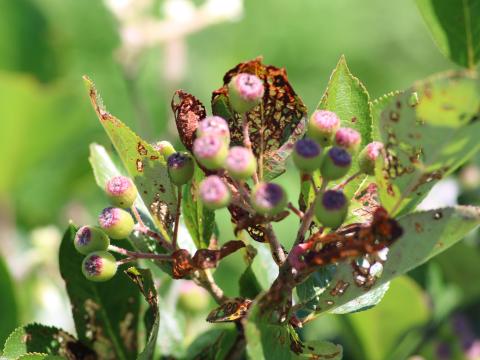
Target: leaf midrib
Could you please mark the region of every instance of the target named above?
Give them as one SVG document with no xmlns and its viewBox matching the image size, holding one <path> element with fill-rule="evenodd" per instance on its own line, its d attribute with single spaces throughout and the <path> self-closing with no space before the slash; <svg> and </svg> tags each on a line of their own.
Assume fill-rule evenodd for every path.
<svg viewBox="0 0 480 360">
<path fill-rule="evenodd" d="M 475 66 L 473 48 L 473 42 L 471 28 L 471 16 L 470 7 L 468 1 L 469 0 L 462 0 L 465 29 L 466 40 L 467 50 L 467 57 L 468 67 L 472 70 Z"/>
</svg>

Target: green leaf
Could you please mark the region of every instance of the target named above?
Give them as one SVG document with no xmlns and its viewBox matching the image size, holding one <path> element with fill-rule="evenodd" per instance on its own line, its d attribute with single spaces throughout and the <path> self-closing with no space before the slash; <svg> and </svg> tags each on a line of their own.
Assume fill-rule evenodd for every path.
<svg viewBox="0 0 480 360">
<path fill-rule="evenodd" d="M 456 63 L 462 66 L 473 69 L 480 58 L 480 0 L 460 0 L 456 1 L 442 0 L 416 0 L 417 5 L 427 25 L 436 44 L 444 55 Z"/>
<path fill-rule="evenodd" d="M 171 232 L 171 228 L 176 212 L 176 200 L 175 189 L 169 179 L 166 163 L 166 159 L 147 142 L 142 139 L 122 122 L 108 112 L 105 108 L 93 82 L 88 77 L 84 77 L 85 83 L 89 92 L 90 98 L 98 117 L 114 146 L 128 173 L 132 178 L 138 188 L 139 194 L 148 208 L 152 216 L 157 227 L 164 237 L 168 239 Z"/>
<path fill-rule="evenodd" d="M 183 188 L 182 214 L 186 226 L 197 248 L 201 249 L 208 248 L 211 236 L 213 235 L 215 227 L 215 215 L 214 211 L 209 210 L 203 206 L 203 204 L 197 197 L 198 187 L 200 183 L 205 177 L 202 170 L 197 166 L 195 166 L 194 177 Z"/>
<path fill-rule="evenodd" d="M 383 166 L 379 165 L 376 175 L 381 203 L 386 209 L 395 213 L 406 213 L 414 208 L 426 195 L 436 181 L 451 173 L 472 156 L 480 149 L 480 121 L 476 121 L 480 103 L 480 84 L 476 76 L 469 73 L 449 73 L 439 75 L 417 83 L 408 90 L 393 97 L 389 97 L 375 125 L 380 129 L 380 141 L 385 144 L 387 158 Z M 411 102 L 416 95 L 419 101 Z"/>
<path fill-rule="evenodd" d="M 37 353 L 31 353 L 20 356 L 15 360 L 61 360 L 66 358 L 54 355 L 43 354 Z"/>
<path fill-rule="evenodd" d="M 302 297 L 303 309 L 307 310 L 315 308 L 317 313 L 332 312 L 355 299 L 359 305 L 352 310 L 361 309 L 365 304 L 360 301 L 366 297 L 358 298 L 384 285 L 394 278 L 405 273 L 418 266 L 445 250 L 460 240 L 470 231 L 480 225 L 480 208 L 464 206 L 413 213 L 402 217 L 398 220 L 400 225 L 403 229 L 404 233 L 389 249 L 386 260 L 383 265 L 379 262 L 374 264 L 377 270 L 381 270 L 376 276 L 370 275 L 370 285 L 365 277 L 361 278 L 361 274 L 357 272 L 352 262 L 340 262 L 329 276 L 324 278 L 324 285 L 314 283 L 319 289 L 310 289 L 309 293 L 304 290 L 303 294 L 312 295 Z"/>
<path fill-rule="evenodd" d="M 361 134 L 362 139 L 361 148 L 372 141 L 372 118 L 370 104 L 369 95 L 365 87 L 358 78 L 352 75 L 347 65 L 345 57 L 342 55 L 331 75 L 327 88 L 317 108 L 317 109 L 328 110 L 336 113 L 340 117 L 342 127 L 349 127 L 355 129 Z M 351 197 L 361 182 L 364 177 L 360 177 L 349 184 L 344 191 Z M 352 160 L 352 167 L 347 175 L 347 177 L 359 171 L 355 155 Z"/>
<path fill-rule="evenodd" d="M 237 337 L 238 333 L 236 329 L 230 326 L 228 329 L 212 329 L 200 335 L 191 343 L 186 352 L 187 356 L 185 358 L 186 360 L 203 359 L 224 360 L 228 360 L 229 352 Z"/>
<path fill-rule="evenodd" d="M 264 81 L 265 95 L 262 103 L 247 113 L 250 137 L 255 155 L 263 160 L 259 164 L 263 171 L 264 179 L 271 180 L 285 171 L 285 162 L 293 149 L 294 143 L 303 136 L 305 129 L 307 110 L 303 102 L 289 83 L 285 69 L 263 65 L 261 57 L 247 62 L 239 64 L 224 75 L 224 86 L 212 93 L 212 113 L 221 116 L 228 120 L 232 145 L 243 145 L 242 116 L 232 111 L 229 104 L 228 93 L 228 84 L 233 76 L 239 73 L 249 73 L 254 74 Z"/>
<path fill-rule="evenodd" d="M 73 241 L 77 228 L 71 224 L 66 231 L 60 247 L 59 259 L 60 273 L 65 282 L 70 301 L 77 334 L 80 340 L 93 348 L 102 358 L 123 360 L 133 358 L 137 353 L 137 338 L 138 316 L 140 307 L 137 287 L 129 281 L 122 272 L 122 265 L 115 277 L 105 283 L 97 283 L 86 280 L 81 271 L 81 264 L 84 258 L 74 248 Z"/>
<path fill-rule="evenodd" d="M 146 360 L 153 359 L 159 329 L 160 317 L 157 292 L 153 282 L 151 271 L 147 269 L 139 269 L 132 267 L 125 272 L 138 287 L 143 295 L 149 306 L 144 319 L 147 336 L 147 341 L 144 350 L 137 356 L 137 360 Z"/>
<path fill-rule="evenodd" d="M 2 257 L 0 257 L 0 311 L 1 315 L 0 328 L 0 344 L 3 344 L 8 336 L 18 325 L 18 312 L 16 299 L 14 290 L 14 286 L 7 267 Z"/>
<path fill-rule="evenodd" d="M 242 298 L 255 299 L 262 291 L 267 289 L 267 286 L 263 287 L 258 280 L 252 267 L 254 261 L 257 256 L 258 252 L 252 245 L 248 245 L 246 249 L 247 266 L 245 270 L 240 277 L 239 282 L 239 293 Z"/>
<path fill-rule="evenodd" d="M 30 324 L 16 329 L 8 338 L 4 346 L 2 358 L 10 360 L 16 359 L 29 353 L 39 353 L 51 355 L 60 355 L 64 358 L 69 358 L 74 359 L 81 358 L 96 357 L 95 353 L 71 335 L 60 329 L 39 324 Z"/>
<path fill-rule="evenodd" d="M 343 357 L 343 350 L 341 346 L 332 343 L 327 341 L 310 341 L 302 343 L 302 353 L 298 354 L 293 354 L 291 360 L 309 359 L 318 359 L 341 360 Z"/>
<path fill-rule="evenodd" d="M 429 310 L 427 302 L 421 288 L 412 280 L 405 276 L 394 279 L 390 290 L 385 297 L 382 302 L 373 309 L 369 311 L 347 315 L 347 320 L 352 327 L 360 341 L 368 359 L 374 360 L 391 359 L 391 354 L 399 344 L 406 332 L 424 324 L 429 318 Z M 402 309 L 408 309 L 408 311 L 402 311 Z"/>
</svg>

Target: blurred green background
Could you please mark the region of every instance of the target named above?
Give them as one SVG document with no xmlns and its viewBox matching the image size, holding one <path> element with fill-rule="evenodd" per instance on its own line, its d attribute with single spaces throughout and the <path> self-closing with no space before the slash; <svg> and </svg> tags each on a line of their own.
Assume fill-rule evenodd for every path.
<svg viewBox="0 0 480 360">
<path fill-rule="evenodd" d="M 138 1 L 138 6 L 147 5 L 137 19 L 123 7 L 129 1 L 73 0 L 0 0 L 0 235 L 0 250 L 9 267 L 18 304 L 16 313 L 3 314 L 0 295 L 0 319 L 10 319 L 10 324 L 42 321 L 72 329 L 68 305 L 56 266 L 56 253 L 60 234 L 70 219 L 79 224 L 92 222 L 106 202 L 94 181 L 88 162 L 88 144 L 95 142 L 111 147 L 90 105 L 81 77 L 86 73 L 95 81 L 108 109 L 150 142 L 167 139 L 176 142 L 170 103 L 174 89 L 181 88 L 192 93 L 208 105 L 211 92 L 222 84 L 223 73 L 240 62 L 263 54 L 266 63 L 286 68 L 292 85 L 310 109 L 314 108 L 322 95 L 330 74 L 341 54 L 345 54 L 351 71 L 363 81 L 373 99 L 392 90 L 406 88 L 415 80 L 455 66 L 443 57 L 435 46 L 413 1 L 355 0 L 282 0 L 208 1 L 225 11 L 219 15 L 206 11 L 205 1 Z M 480 266 L 476 234 L 468 241 L 461 243 L 433 262 L 394 282 L 383 303 L 372 311 L 348 316 L 323 318 L 306 328 L 303 335 L 311 339 L 327 339 L 344 345 L 347 359 L 400 359 L 417 353 L 429 358 L 472 358 L 465 348 L 480 353 L 480 343 L 476 340 L 480 322 L 480 285 L 476 279 Z M 131 27 L 142 16 L 168 25 L 161 29 L 166 35 L 146 49 L 139 45 L 138 34 Z M 234 256 L 222 265 L 218 281 L 231 296 L 239 289 L 233 279 L 240 274 L 239 257 Z M 280 179 L 291 188 L 291 198 L 297 197 L 296 175 L 285 175 Z M 229 219 L 222 213 L 220 226 L 223 240 L 228 240 L 231 232 Z M 282 229 L 282 243 L 290 244 L 294 228 L 287 222 Z M 478 202 L 478 195 L 474 189 L 462 193 L 461 201 Z M 0 283 L 9 288 L 7 275 L 0 262 Z M 0 344 L 10 329 L 0 329 Z M 459 325 L 468 335 L 460 336 Z"/>
</svg>

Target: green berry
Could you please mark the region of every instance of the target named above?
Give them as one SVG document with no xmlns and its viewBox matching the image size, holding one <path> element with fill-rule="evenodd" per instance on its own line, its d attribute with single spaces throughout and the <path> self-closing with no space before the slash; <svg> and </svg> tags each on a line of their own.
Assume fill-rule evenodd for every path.
<svg viewBox="0 0 480 360">
<path fill-rule="evenodd" d="M 367 145 L 360 153 L 358 158 L 358 162 L 360 171 L 368 175 L 374 175 L 375 171 L 375 167 L 377 162 L 380 158 L 381 152 L 382 154 L 383 144 L 379 142 L 372 142 Z"/>
<path fill-rule="evenodd" d="M 196 139 L 193 144 L 193 152 L 198 162 L 206 168 L 210 170 L 215 170 L 223 168 L 226 159 L 228 154 L 228 146 L 222 138 L 214 135 L 206 135 Z"/>
<path fill-rule="evenodd" d="M 257 169 L 257 162 L 255 157 L 251 150 L 244 147 L 239 146 L 235 146 L 230 149 L 225 163 L 225 167 L 229 174 L 233 179 L 240 180 L 246 180 L 254 175 Z"/>
<path fill-rule="evenodd" d="M 316 218 L 326 227 L 335 228 L 339 227 L 344 221 L 347 215 L 349 202 L 343 193 L 344 192 L 332 190 L 327 190 L 323 195 L 316 200 L 314 209 Z"/>
<path fill-rule="evenodd" d="M 311 139 L 306 138 L 298 141 L 295 145 L 292 157 L 295 165 L 299 170 L 305 173 L 310 173 L 320 168 L 321 163 L 322 159 L 321 154 L 322 154 L 322 150 L 318 143 Z"/>
<path fill-rule="evenodd" d="M 107 181 L 105 188 L 105 191 L 112 205 L 123 208 L 130 208 L 134 203 L 138 195 L 137 188 L 129 178 L 124 176 L 116 176 Z"/>
<path fill-rule="evenodd" d="M 322 160 L 321 169 L 321 174 L 324 179 L 329 181 L 332 180 L 336 180 L 341 178 L 347 174 L 351 166 L 351 155 L 344 149 L 337 147 L 332 147 L 327 152 Z"/>
<path fill-rule="evenodd" d="M 339 147 L 344 148 L 350 152 L 353 153 L 357 151 L 361 143 L 361 136 L 359 132 L 351 128 L 339 128 L 335 134 L 335 144 Z"/>
<path fill-rule="evenodd" d="M 252 205 L 257 212 L 262 215 L 275 215 L 282 211 L 285 207 L 288 201 L 287 195 L 282 186 L 274 183 L 258 183 L 254 188 L 251 195 L 251 199 Z"/>
<path fill-rule="evenodd" d="M 117 263 L 115 257 L 107 251 L 97 251 L 92 253 L 91 253 L 85 257 L 82 263 L 82 271 L 84 275 L 88 280 L 96 282 L 102 282 L 110 280 L 115 274 L 117 270 Z"/>
<path fill-rule="evenodd" d="M 168 158 L 171 155 L 176 152 L 173 146 L 170 142 L 166 141 L 160 141 L 153 145 L 154 149 L 164 156 L 164 158 Z"/>
<path fill-rule="evenodd" d="M 207 135 L 211 135 L 221 137 L 229 146 L 230 142 L 230 133 L 227 121 L 221 117 L 217 116 L 208 116 L 202 120 L 198 125 L 196 132 L 199 138 Z"/>
<path fill-rule="evenodd" d="M 233 110 L 238 113 L 245 113 L 249 111 L 261 102 L 264 94 L 264 86 L 261 79 L 254 75 L 246 73 L 240 73 L 233 77 L 228 84 L 228 91 L 230 104 Z"/>
<path fill-rule="evenodd" d="M 340 120 L 338 116 L 333 112 L 325 110 L 316 110 L 312 115 L 309 120 L 308 125 L 308 136 L 317 141 L 320 145 L 324 147 L 332 145 L 334 135 L 340 126 Z"/>
<path fill-rule="evenodd" d="M 196 313 L 200 312 L 204 310 L 208 307 L 209 303 L 209 299 L 208 294 L 205 290 L 197 285 L 192 281 L 188 280 L 184 280 L 181 285 L 179 291 L 179 296 L 178 301 L 181 308 L 190 313 Z"/>
<path fill-rule="evenodd" d="M 168 171 L 169 177 L 173 184 L 177 185 L 181 185 L 185 184 L 190 181 L 193 176 L 194 172 L 194 161 L 192 157 L 189 153 L 185 152 L 178 152 L 169 156 L 167 161 Z"/>
<path fill-rule="evenodd" d="M 100 227 L 110 238 L 115 239 L 124 239 L 128 237 L 133 230 L 134 226 L 134 221 L 130 213 L 120 208 L 108 207 L 103 210 L 98 219 Z"/>
<path fill-rule="evenodd" d="M 220 177 L 215 175 L 212 175 L 207 177 L 200 183 L 198 196 L 206 208 L 213 210 L 219 209 L 228 206 L 230 201 L 231 197 L 230 191 L 225 183 Z"/>
<path fill-rule="evenodd" d="M 108 237 L 100 228 L 93 226 L 82 226 L 77 232 L 74 239 L 74 245 L 77 251 L 82 254 L 86 255 L 92 252 L 102 250 L 106 250 L 110 244 L 110 241 Z"/>
</svg>

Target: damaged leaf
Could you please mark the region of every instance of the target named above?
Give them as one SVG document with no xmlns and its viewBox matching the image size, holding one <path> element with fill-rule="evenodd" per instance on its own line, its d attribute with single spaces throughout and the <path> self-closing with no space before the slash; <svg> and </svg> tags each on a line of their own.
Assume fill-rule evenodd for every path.
<svg viewBox="0 0 480 360">
<path fill-rule="evenodd" d="M 207 317 L 207 321 L 213 323 L 227 322 L 231 322 L 236 321 L 245 317 L 252 303 L 252 300 L 244 298 L 238 297 L 239 298 L 229 299 L 224 302 L 218 307 L 211 311 Z"/>
<path fill-rule="evenodd" d="M 72 309 L 72 313 L 78 338 L 97 353 L 101 359 L 112 359 L 127 360 L 137 355 L 137 339 L 138 317 L 140 307 L 138 290 L 125 276 L 122 272 L 122 265 L 115 277 L 105 283 L 97 283 L 86 280 L 81 270 L 82 262 L 84 257 L 75 250 L 73 241 L 77 228 L 71 224 L 66 231 L 60 247 L 59 258 L 60 273 L 65 282 Z"/>
<path fill-rule="evenodd" d="M 379 164 L 376 174 L 376 179 L 379 186 L 379 194 L 382 205 L 395 214 L 403 214 L 413 209 L 424 198 L 435 183 L 454 171 L 480 149 L 480 121 L 478 121 L 478 113 L 480 106 L 480 84 L 477 78 L 470 73 L 459 72 L 440 75 L 417 83 L 410 89 L 395 96 L 386 97 L 383 101 L 384 105 L 379 117 L 375 119 L 375 126 L 379 128 L 380 136 L 377 140 L 385 143 L 386 159 L 383 165 Z M 419 98 L 412 103 L 412 98 Z"/>
<path fill-rule="evenodd" d="M 83 77 L 86 84 L 93 107 L 101 123 L 115 148 L 127 171 L 137 187 L 139 194 L 148 208 L 156 226 L 163 236 L 168 239 L 171 233 L 174 219 L 176 212 L 176 197 L 174 188 L 170 181 L 167 170 L 166 159 L 147 142 L 142 139 L 129 128 L 121 121 L 107 111 L 96 89 L 94 83 L 87 77 Z"/>
<path fill-rule="evenodd" d="M 212 110 L 214 114 L 225 118 L 229 124 L 232 145 L 243 145 L 243 139 L 241 115 L 233 112 L 230 107 L 228 97 L 228 84 L 232 77 L 240 73 L 249 73 L 258 76 L 264 83 L 265 93 L 262 103 L 247 113 L 249 125 L 250 137 L 255 155 L 263 159 L 264 177 L 269 181 L 284 172 L 286 159 L 290 154 L 296 141 L 304 135 L 307 110 L 301 99 L 295 92 L 288 81 L 286 70 L 263 64 L 261 57 L 256 59 L 240 64 L 226 73 L 223 79 L 224 86 L 212 93 Z"/>
</svg>

